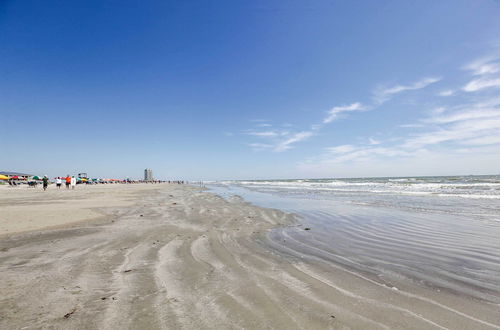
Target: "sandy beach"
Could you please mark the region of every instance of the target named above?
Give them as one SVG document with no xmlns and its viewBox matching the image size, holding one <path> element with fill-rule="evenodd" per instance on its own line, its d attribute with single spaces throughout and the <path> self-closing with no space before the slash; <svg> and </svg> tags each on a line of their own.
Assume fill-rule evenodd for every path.
<svg viewBox="0 0 500 330">
<path fill-rule="evenodd" d="M 191 186 L 160 184 L 139 184 L 135 185 L 105 185 L 78 187 L 75 191 L 57 190 L 52 186 L 45 192 L 33 189 L 0 187 L 0 329 L 228 329 L 242 328 L 253 329 L 500 329 L 500 306 L 475 299 L 399 283 L 398 288 L 326 260 L 287 253 L 288 242 L 279 243 L 268 238 L 270 229 L 286 226 L 301 226 L 293 215 L 252 205 L 237 197 L 226 199 Z"/>
</svg>

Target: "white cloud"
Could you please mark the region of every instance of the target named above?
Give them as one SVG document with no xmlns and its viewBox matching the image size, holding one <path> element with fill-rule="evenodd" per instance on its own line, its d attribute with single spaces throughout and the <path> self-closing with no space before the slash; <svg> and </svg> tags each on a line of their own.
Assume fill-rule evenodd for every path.
<svg viewBox="0 0 500 330">
<path fill-rule="evenodd" d="M 426 126 L 422 124 L 401 124 L 403 125 L 399 125 L 399 127 L 404 128 L 421 128 Z"/>
<path fill-rule="evenodd" d="M 500 79 L 496 73 L 500 73 L 500 56 L 487 56 L 489 57 L 484 57 L 470 63 L 462 68 L 472 72 L 472 74 L 479 77 L 467 83 L 462 89 L 467 92 L 474 92 L 485 89 L 492 88 L 500 88 Z"/>
<path fill-rule="evenodd" d="M 244 134 L 260 137 L 275 137 L 280 135 L 280 134 L 274 131 L 251 131 Z"/>
<path fill-rule="evenodd" d="M 438 124 L 449 123 L 466 120 L 473 119 L 495 117 L 500 117 L 500 109 L 473 109 L 475 110 L 468 111 L 456 112 L 452 114 L 445 116 L 434 117 L 429 119 L 424 120 L 427 122 Z"/>
<path fill-rule="evenodd" d="M 341 153 L 346 153 L 354 151 L 357 148 L 352 145 L 339 145 L 341 146 L 332 147 L 325 149 L 330 153 L 334 154 Z"/>
<path fill-rule="evenodd" d="M 409 138 L 403 145 L 404 148 L 415 148 L 447 142 L 466 143 L 466 141 L 491 136 L 500 136 L 500 117 L 493 118 L 471 120 L 467 120 L 445 127 L 440 127 L 434 131 L 425 132 Z"/>
<path fill-rule="evenodd" d="M 410 85 L 396 85 L 392 87 L 386 88 L 380 88 L 375 91 L 374 96 L 374 101 L 379 105 L 387 101 L 394 95 L 405 91 L 422 89 L 428 86 L 441 80 L 441 77 L 429 77 L 420 80 Z"/>
<path fill-rule="evenodd" d="M 456 93 L 453 90 L 449 89 L 448 90 L 444 90 L 440 92 L 436 95 L 441 96 L 445 97 L 454 95 Z"/>
<path fill-rule="evenodd" d="M 366 161 L 360 160 L 355 160 L 347 162 L 336 162 L 322 161 L 315 159 L 308 162 L 301 162 L 297 164 L 297 171 L 305 177 L 349 177 L 372 176 L 406 176 L 425 175 L 476 174 L 495 173 L 499 171 L 497 165 L 500 161 L 500 154 L 497 147 L 480 148 L 475 147 L 458 150 L 439 150 L 433 151 L 422 149 L 409 153 L 404 156 L 396 157 L 365 157 Z"/>
<path fill-rule="evenodd" d="M 500 72 L 500 57 L 496 56 L 487 56 L 489 57 L 484 57 L 476 60 L 463 67 L 466 70 L 472 71 L 473 75 L 485 75 L 492 74 Z"/>
<path fill-rule="evenodd" d="M 403 150 L 399 147 L 382 147 L 364 146 L 343 145 L 339 146 L 327 148 L 327 153 L 321 156 L 318 163 L 329 164 L 337 164 L 349 162 L 363 162 L 370 161 L 378 157 L 396 157 L 394 156 L 407 157 L 412 155 L 415 153 Z"/>
<path fill-rule="evenodd" d="M 467 169 L 467 173 L 492 173 L 492 169 L 498 171 L 491 161 L 500 161 L 500 97 L 491 97 L 487 94 L 479 94 L 461 93 L 461 91 L 472 92 L 487 89 L 500 88 L 500 56 L 474 62 L 464 67 L 475 76 L 461 89 L 449 89 L 443 88 L 438 92 L 432 90 L 434 98 L 427 99 L 424 104 L 436 104 L 436 108 L 422 112 L 426 118 L 421 118 L 418 122 L 398 126 L 402 128 L 419 128 L 413 130 L 403 131 L 404 135 L 393 136 L 402 130 L 390 131 L 383 135 L 384 139 L 379 141 L 370 137 L 356 137 L 359 143 L 339 145 L 327 148 L 323 154 L 298 164 L 298 169 L 319 173 L 342 175 L 338 172 L 351 173 L 357 169 L 359 174 L 366 170 L 367 175 L 374 175 L 376 166 L 383 175 L 388 175 L 388 167 L 394 176 L 403 167 L 410 171 L 410 175 L 415 175 L 421 168 L 425 168 L 428 174 L 439 175 L 440 171 L 448 174 L 457 169 Z M 373 93 L 373 104 L 365 106 L 365 110 L 372 110 L 399 93 L 424 88 L 440 80 L 440 78 L 427 78 L 408 85 L 398 85 L 387 88 L 380 88 Z M 335 120 L 337 114 L 343 111 L 353 111 L 351 105 L 332 109 L 330 115 L 333 117 L 326 122 Z M 435 98 L 454 95 L 460 92 L 460 98 Z"/>
<path fill-rule="evenodd" d="M 486 78 L 480 78 L 471 81 L 465 85 L 462 89 L 467 92 L 475 92 L 483 89 L 490 88 L 500 88 L 500 78 L 494 78 L 490 79 Z"/>
<path fill-rule="evenodd" d="M 342 106 L 338 106 L 334 107 L 328 111 L 328 115 L 323 121 L 324 125 L 331 122 L 337 119 L 338 115 L 343 112 L 347 112 L 365 110 L 365 106 L 364 108 L 361 103 L 357 102 L 349 105 Z"/>
<path fill-rule="evenodd" d="M 281 152 L 292 148 L 292 144 L 302 141 L 307 139 L 313 135 L 313 132 L 309 131 L 302 131 L 304 132 L 300 132 L 293 135 L 289 138 L 285 140 L 280 142 L 275 146 L 274 151 Z"/>
<path fill-rule="evenodd" d="M 482 146 L 489 145 L 500 144 L 500 131 L 499 131 L 494 134 L 490 135 L 487 135 L 480 137 L 467 140 L 464 141 L 463 144 L 468 145 L 477 145 Z M 498 154 L 500 150 L 497 150 Z"/>
<path fill-rule="evenodd" d="M 332 108 L 328 111 L 328 115 L 324 118 L 320 124 L 311 124 L 309 130 L 292 134 L 287 131 L 270 130 L 268 131 L 248 130 L 245 134 L 263 138 L 268 138 L 273 141 L 274 148 L 269 144 L 263 145 L 259 143 L 249 145 L 256 149 L 260 150 L 269 149 L 279 152 L 285 151 L 291 149 L 293 144 L 300 142 L 309 138 L 322 129 L 324 125 L 332 122 L 339 118 L 340 114 L 348 112 L 373 110 L 374 106 L 366 106 L 357 101 L 348 105 L 336 106 Z M 410 85 L 397 85 L 390 88 L 381 89 L 376 93 L 376 98 L 383 101 L 378 104 L 379 105 L 393 95 L 404 91 L 421 89 L 440 80 L 442 78 L 433 77 L 429 78 L 425 78 Z M 272 127 L 263 119 L 254 119 L 253 122 L 261 122 L 255 127 Z M 371 145 L 378 145 L 380 142 L 370 138 L 368 144 Z M 280 138 L 286 138 L 285 140 L 280 140 Z"/>
<path fill-rule="evenodd" d="M 260 151 L 264 150 L 271 149 L 274 147 L 272 144 L 254 143 L 249 144 L 249 145 L 252 149 L 256 151 Z"/>
</svg>

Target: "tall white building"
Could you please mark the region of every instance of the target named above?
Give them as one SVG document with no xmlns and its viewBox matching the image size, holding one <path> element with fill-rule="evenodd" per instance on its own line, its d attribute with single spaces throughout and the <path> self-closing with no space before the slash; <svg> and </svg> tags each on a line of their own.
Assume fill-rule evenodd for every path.
<svg viewBox="0 0 500 330">
<path fill-rule="evenodd" d="M 153 174 L 151 169 L 145 169 L 144 172 L 144 180 L 147 181 L 152 181 L 153 179 Z"/>
</svg>

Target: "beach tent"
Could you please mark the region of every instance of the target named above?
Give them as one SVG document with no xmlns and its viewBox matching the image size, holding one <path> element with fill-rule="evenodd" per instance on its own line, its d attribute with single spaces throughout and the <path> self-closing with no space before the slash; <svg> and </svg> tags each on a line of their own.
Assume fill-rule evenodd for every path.
<svg viewBox="0 0 500 330">
<path fill-rule="evenodd" d="M 0 174 L 0 180 L 8 180 L 9 178 L 10 177 Z"/>
</svg>

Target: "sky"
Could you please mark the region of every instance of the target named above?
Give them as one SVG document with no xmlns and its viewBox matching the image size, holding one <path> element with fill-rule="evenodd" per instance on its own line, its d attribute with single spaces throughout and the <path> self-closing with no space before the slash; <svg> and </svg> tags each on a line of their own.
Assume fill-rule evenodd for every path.
<svg viewBox="0 0 500 330">
<path fill-rule="evenodd" d="M 128 1 L 54 1 L 4 0 L 0 2 L 0 125 L 0 170 L 15 171 L 54 176 L 86 172 L 92 177 L 141 178 L 144 168 L 151 168 L 156 178 L 201 180 L 500 174 L 500 0 L 398 1 L 258 1 Z"/>
</svg>

